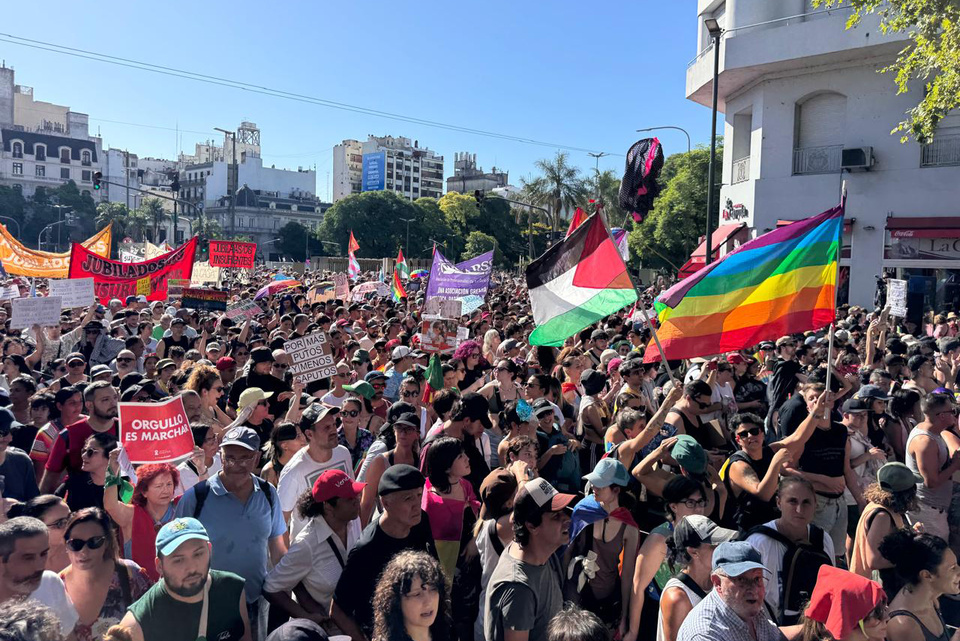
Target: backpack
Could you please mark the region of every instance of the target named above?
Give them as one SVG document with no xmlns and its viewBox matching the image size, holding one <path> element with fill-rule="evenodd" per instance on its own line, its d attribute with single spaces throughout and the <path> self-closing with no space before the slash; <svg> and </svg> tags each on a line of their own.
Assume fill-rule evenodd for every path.
<svg viewBox="0 0 960 641">
<path fill-rule="evenodd" d="M 192 517 L 198 520 L 210 490 L 209 484 L 207 480 L 201 480 L 194 486 L 195 496 L 195 505 Z M 269 483 L 260 477 L 255 478 L 261 490 L 265 495 L 272 514 L 274 504 L 273 496 L 270 491 L 271 487 Z"/>
<path fill-rule="evenodd" d="M 816 582 L 820 567 L 824 565 L 833 565 L 834 561 L 824 552 L 824 531 L 815 525 L 810 525 L 810 542 L 795 543 L 779 532 L 767 526 L 760 525 L 750 530 L 749 534 L 759 533 L 781 543 L 787 548 L 782 561 L 782 584 L 779 609 L 775 614 L 779 626 L 798 624 L 803 605 L 808 602 Z M 797 613 L 786 616 L 786 612 Z"/>
</svg>

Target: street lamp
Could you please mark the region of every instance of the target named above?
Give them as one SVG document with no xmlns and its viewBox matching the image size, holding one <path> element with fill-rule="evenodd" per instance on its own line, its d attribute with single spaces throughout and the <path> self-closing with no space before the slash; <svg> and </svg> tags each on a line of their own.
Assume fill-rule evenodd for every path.
<svg viewBox="0 0 960 641">
<path fill-rule="evenodd" d="M 712 260 L 713 207 L 715 186 L 715 168 L 718 98 L 718 85 L 720 50 L 720 44 L 723 31 L 716 19 L 710 18 L 703 22 L 713 42 L 714 52 L 714 67 L 712 83 L 712 120 L 710 144 L 710 152 L 708 168 L 708 182 L 706 216 L 706 233 L 705 246 L 706 252 L 704 265 L 708 266 Z"/>
<path fill-rule="evenodd" d="M 54 222 L 44 227 L 38 235 L 38 241 L 37 245 L 39 251 L 41 248 L 41 240 L 42 236 L 46 231 L 51 229 L 68 221 L 60 221 Z"/>
<path fill-rule="evenodd" d="M 262 254 L 262 248 L 266 246 L 277 242 L 281 240 L 281 238 L 276 238 L 259 244 L 258 247 L 261 251 Z"/>
<path fill-rule="evenodd" d="M 232 239 L 236 237 L 235 205 L 238 177 L 238 168 L 236 165 L 236 133 L 232 131 L 221 128 L 214 128 L 215 131 L 223 132 L 226 144 L 226 137 L 230 135 L 232 143 L 232 163 L 228 166 L 227 187 L 230 198 L 231 234 Z M 230 190 L 231 176 L 233 176 L 233 191 Z"/>
<path fill-rule="evenodd" d="M 6 220 L 14 223 L 17 227 L 17 237 L 18 239 L 22 237 L 20 231 L 20 223 L 16 220 L 12 218 L 4 216 L 0 216 L 0 220 Z"/>
<path fill-rule="evenodd" d="M 406 222 L 406 242 L 404 248 L 408 255 L 410 251 L 409 249 L 410 227 L 410 223 L 415 221 L 417 219 L 411 219 L 397 218 L 402 222 Z"/>
<path fill-rule="evenodd" d="M 676 126 L 656 126 L 654 127 L 649 127 L 636 130 L 638 132 L 648 132 L 656 130 L 668 129 L 677 130 L 683 132 L 686 136 L 687 140 L 688 154 L 691 150 L 691 137 L 689 133 L 686 129 Z"/>
</svg>

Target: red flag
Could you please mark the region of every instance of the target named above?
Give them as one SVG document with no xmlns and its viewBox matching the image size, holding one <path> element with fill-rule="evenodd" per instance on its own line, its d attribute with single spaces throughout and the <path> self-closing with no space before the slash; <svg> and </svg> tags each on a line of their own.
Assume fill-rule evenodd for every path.
<svg viewBox="0 0 960 641">
<path fill-rule="evenodd" d="M 570 225 L 566 233 L 566 236 L 569 237 L 582 223 L 586 221 L 588 217 L 584 211 L 579 207 L 575 209 L 575 214 L 571 220 Z"/>
<path fill-rule="evenodd" d="M 349 242 L 348 247 L 348 253 L 354 253 L 360 249 L 360 247 L 355 238 L 351 229 Z"/>
</svg>

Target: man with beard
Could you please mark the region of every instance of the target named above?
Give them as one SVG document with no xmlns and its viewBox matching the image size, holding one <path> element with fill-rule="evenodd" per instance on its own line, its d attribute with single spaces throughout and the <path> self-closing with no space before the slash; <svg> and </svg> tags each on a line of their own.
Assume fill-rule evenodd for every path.
<svg viewBox="0 0 960 641">
<path fill-rule="evenodd" d="M 41 493 L 52 493 L 58 486 L 64 471 L 70 474 L 81 474 L 82 461 L 81 452 L 88 437 L 95 433 L 109 433 L 119 439 L 118 426 L 118 395 L 116 389 L 107 381 L 98 381 L 86 387 L 83 394 L 90 416 L 64 428 L 55 441 L 45 467 L 40 485 Z"/>
<path fill-rule="evenodd" d="M 62 581 L 56 573 L 44 570 L 49 550 L 47 526 L 38 519 L 27 517 L 17 517 L 0 525 L 0 604 L 14 600 L 32 599 L 50 608 L 60 622 L 61 632 L 65 638 L 71 635 L 79 617 L 66 592 Z"/>
<path fill-rule="evenodd" d="M 210 569 L 211 545 L 206 531 L 198 520 L 191 518 L 176 518 L 162 527 L 156 537 L 156 567 L 162 578 L 129 608 L 120 625 L 128 631 L 134 641 L 167 641 L 173 639 L 209 639 L 219 641 L 252 641 L 244 591 L 244 580 L 233 573 Z"/>
</svg>

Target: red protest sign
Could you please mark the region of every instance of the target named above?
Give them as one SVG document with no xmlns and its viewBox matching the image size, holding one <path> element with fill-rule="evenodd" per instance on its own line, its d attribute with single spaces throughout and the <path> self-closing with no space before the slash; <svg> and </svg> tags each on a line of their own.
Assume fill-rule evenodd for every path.
<svg viewBox="0 0 960 641">
<path fill-rule="evenodd" d="M 209 243 L 209 263 L 211 267 L 243 268 L 250 269 L 254 268 L 256 251 L 256 243 L 250 243 L 231 241 L 211 241 Z"/>
<path fill-rule="evenodd" d="M 133 464 L 168 462 L 183 458 L 191 454 L 194 448 L 194 441 L 180 395 L 159 403 L 119 403 L 120 441 Z"/>
</svg>

